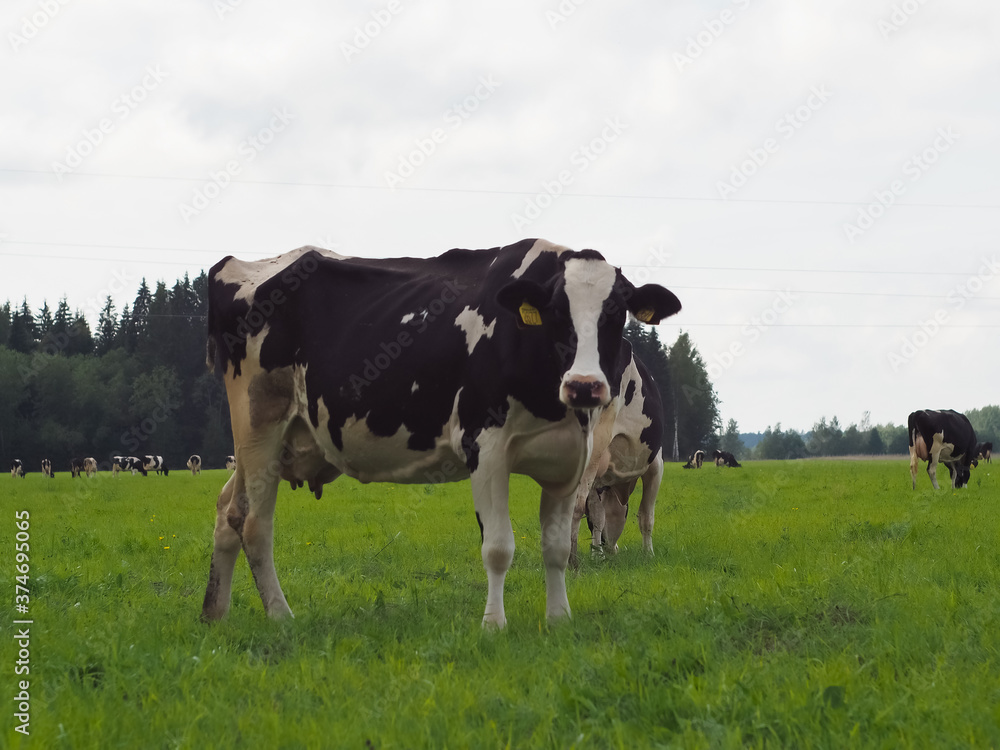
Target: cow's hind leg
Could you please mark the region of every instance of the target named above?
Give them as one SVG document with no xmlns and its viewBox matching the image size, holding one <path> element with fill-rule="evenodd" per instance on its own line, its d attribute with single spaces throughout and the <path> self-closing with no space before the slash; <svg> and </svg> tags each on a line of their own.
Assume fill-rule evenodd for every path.
<svg viewBox="0 0 1000 750">
<path fill-rule="evenodd" d="M 232 582 L 234 569 L 241 547 L 241 541 L 238 533 L 230 524 L 228 519 L 230 502 L 232 502 L 237 477 L 235 473 L 229 479 L 221 491 L 218 498 L 213 552 L 211 560 L 209 579 L 203 603 L 202 620 L 217 620 L 225 616 L 230 606 Z"/>
<path fill-rule="evenodd" d="M 654 522 L 655 507 L 663 473 L 663 458 L 658 454 L 642 477 L 642 493 L 638 513 L 638 522 L 643 542 L 643 548 L 646 553 L 653 555 L 652 533 Z"/>
<path fill-rule="evenodd" d="M 270 461 L 251 462 L 246 464 L 260 466 L 253 476 L 246 478 L 246 494 L 237 500 L 245 499 L 245 506 L 237 503 L 239 511 L 245 511 L 230 519 L 231 524 L 243 524 L 238 529 L 245 553 L 266 613 L 272 618 L 279 619 L 292 615 L 277 578 L 273 556 L 273 522 L 277 491 L 280 480 L 280 461 L 275 458 Z M 277 456 L 281 452 L 276 450 L 267 454 Z"/>
<path fill-rule="evenodd" d="M 550 620 L 571 616 L 571 612 L 566 591 L 565 575 L 570 551 L 570 526 L 572 521 L 575 498 L 575 492 L 565 496 L 557 496 L 543 490 L 540 505 L 541 539 L 542 554 L 546 581 L 546 616 Z"/>
</svg>

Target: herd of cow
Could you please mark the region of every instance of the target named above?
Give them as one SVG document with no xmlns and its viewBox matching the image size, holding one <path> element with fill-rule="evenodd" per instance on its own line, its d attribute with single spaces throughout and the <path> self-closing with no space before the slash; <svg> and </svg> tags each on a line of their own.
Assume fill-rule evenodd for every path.
<svg viewBox="0 0 1000 750">
<path fill-rule="evenodd" d="M 167 476 L 169 471 L 161 455 L 148 455 L 141 457 L 115 455 L 111 457 L 110 471 L 117 477 L 120 473 L 129 472 L 133 475 L 138 473 L 145 477 L 151 472 Z M 73 478 L 83 476 L 92 477 L 98 473 L 98 461 L 92 457 L 72 458 L 70 462 L 70 471 Z M 187 460 L 187 468 L 195 475 L 200 473 L 202 466 L 201 456 L 194 454 Z M 19 459 L 13 459 L 11 466 L 11 474 L 13 478 L 24 477 L 25 473 L 23 462 Z M 41 462 L 42 473 L 49 478 L 55 477 L 51 459 L 45 458 Z M 234 456 L 227 456 L 226 468 L 235 472 L 236 461 Z"/>
<path fill-rule="evenodd" d="M 551 619 L 570 616 L 564 576 L 569 563 L 576 564 L 577 530 L 584 514 L 593 531 L 593 546 L 615 549 L 628 511 L 628 498 L 641 478 L 643 487 L 637 516 L 644 550 L 651 553 L 655 503 L 663 472 L 663 413 L 655 382 L 622 335 L 628 314 L 644 324 L 656 324 L 682 309 L 677 296 L 659 284 L 634 285 L 594 250 L 575 251 L 541 240 L 525 240 L 513 245 L 483 250 L 451 250 L 436 258 L 364 259 L 307 246 L 270 259 L 248 262 L 227 256 L 209 271 L 208 363 L 224 378 L 236 448 L 231 475 L 218 497 L 213 550 L 202 611 L 203 620 L 221 619 L 229 610 L 234 569 L 240 552 L 244 552 L 267 615 L 277 618 L 292 616 L 273 565 L 273 524 L 278 485 L 284 480 L 321 496 L 324 485 L 345 474 L 362 482 L 435 483 L 469 479 L 488 582 L 483 626 L 505 626 L 504 583 L 515 549 L 508 504 L 510 474 L 527 475 L 540 487 L 541 546 L 546 586 L 546 616 Z M 925 411 L 909 415 L 910 451 L 914 488 L 919 460 L 926 460 L 934 487 L 938 462 L 948 466 L 954 487 L 964 486 L 979 453 L 988 461 L 992 445 L 977 445 L 969 420 L 954 412 Z M 716 466 L 741 467 L 732 454 L 714 450 Z M 700 468 L 706 455 L 699 449 L 683 468 Z"/>
</svg>

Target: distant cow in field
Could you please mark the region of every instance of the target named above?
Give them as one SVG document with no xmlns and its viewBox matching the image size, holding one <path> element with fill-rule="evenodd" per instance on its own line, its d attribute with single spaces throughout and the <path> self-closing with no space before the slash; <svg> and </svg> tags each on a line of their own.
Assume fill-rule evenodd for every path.
<svg viewBox="0 0 1000 750">
<path fill-rule="evenodd" d="M 197 475 L 201 470 L 201 466 L 202 462 L 200 456 L 196 454 L 190 456 L 187 462 L 187 468 L 192 471 L 192 475 Z"/>
<path fill-rule="evenodd" d="M 162 456 L 147 455 L 143 459 L 142 463 L 143 473 L 144 477 L 149 471 L 155 471 L 157 475 L 162 474 L 167 477 L 168 473 L 168 469 L 166 466 Z"/>
<path fill-rule="evenodd" d="M 97 463 L 95 458 L 91 457 L 87 457 L 83 459 L 83 469 L 88 477 L 93 477 L 97 472 Z"/>
<path fill-rule="evenodd" d="M 681 467 L 687 469 L 698 468 L 698 469 L 702 468 L 705 454 L 703 450 L 696 450 L 689 458 L 686 464 Z"/>
<path fill-rule="evenodd" d="M 908 418 L 909 451 L 912 488 L 916 489 L 916 477 L 920 461 L 928 461 L 927 472 L 935 489 L 939 489 L 937 478 L 937 464 L 944 463 L 948 469 L 953 489 L 965 487 L 971 478 L 971 468 L 977 465 L 977 440 L 970 422 L 964 415 L 953 410 L 920 410 L 910 414 Z"/>
<path fill-rule="evenodd" d="M 435 258 L 349 258 L 308 246 L 272 259 L 246 262 L 228 256 L 210 270 L 208 286 L 209 359 L 226 384 L 237 454 L 237 469 L 219 494 L 213 550 L 202 613 L 204 620 L 221 619 L 230 607 L 234 565 L 243 550 L 267 614 L 278 619 L 292 615 L 273 564 L 274 503 L 282 479 L 318 494 L 342 473 L 365 482 L 425 483 L 468 480 L 482 535 L 481 553 L 488 588 L 483 625 L 505 626 L 504 582 L 514 556 L 515 540 L 509 509 L 510 474 L 528 475 L 540 486 L 539 521 L 548 619 L 570 616 L 565 580 L 574 507 L 604 409 L 616 398 L 630 358 L 621 338 L 628 313 L 651 325 L 679 311 L 680 301 L 656 283 L 637 287 L 594 250 L 575 251 L 533 238 L 509 246 L 478 250 L 453 249 Z"/>
<path fill-rule="evenodd" d="M 11 472 L 12 478 L 24 477 L 24 473 L 23 464 L 20 459 L 13 459 L 11 466 Z"/>
<path fill-rule="evenodd" d="M 978 443 L 975 450 L 977 460 L 982 460 L 988 463 L 991 463 L 991 457 L 993 445 L 992 442 L 987 441 Z"/>
<path fill-rule="evenodd" d="M 84 471 L 84 458 L 72 458 L 70 464 L 71 462 L 71 476 L 74 478 L 79 477 Z"/>
<path fill-rule="evenodd" d="M 225 468 L 230 471 L 236 471 L 236 460 L 234 456 L 231 455 L 226 458 Z"/>
<path fill-rule="evenodd" d="M 717 467 L 718 466 L 724 466 L 734 468 L 741 468 L 741 463 L 740 465 L 732 453 L 719 450 L 713 450 L 712 457 Z"/>
<path fill-rule="evenodd" d="M 573 517 L 570 558 L 574 568 L 578 567 L 577 542 L 581 517 L 585 514 L 592 534 L 592 550 L 606 548 L 613 553 L 618 552 L 617 541 L 624 529 L 630 497 L 640 477 L 643 485 L 638 515 L 644 550 L 652 554 L 652 532 L 656 499 L 663 473 L 662 446 L 662 404 L 656 384 L 642 362 L 633 356 L 623 375 L 618 396 L 603 414 L 594 432 L 594 450 L 590 465 L 581 482 Z"/>
<path fill-rule="evenodd" d="M 43 474 L 50 478 L 54 478 L 54 472 L 52 468 L 52 464 L 51 460 L 47 458 L 43 458 L 41 462 L 41 466 Z"/>
</svg>

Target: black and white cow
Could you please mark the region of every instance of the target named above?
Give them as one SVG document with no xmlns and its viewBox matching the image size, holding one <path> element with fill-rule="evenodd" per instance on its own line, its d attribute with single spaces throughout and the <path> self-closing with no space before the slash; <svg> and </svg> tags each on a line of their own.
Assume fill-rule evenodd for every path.
<svg viewBox="0 0 1000 750">
<path fill-rule="evenodd" d="M 705 451 L 698 449 L 689 458 L 686 464 L 682 466 L 683 469 L 702 468 L 704 460 Z"/>
<path fill-rule="evenodd" d="M 230 455 L 231 456 L 227 456 L 225 464 L 225 468 L 231 472 L 235 471 L 236 467 L 236 461 L 235 457 Z"/>
<path fill-rule="evenodd" d="M 162 456 L 156 455 L 145 455 L 142 460 L 142 472 L 145 477 L 149 471 L 154 471 L 158 475 L 162 474 L 168 477 L 168 469 L 165 464 Z"/>
<path fill-rule="evenodd" d="M 42 474 L 50 478 L 54 478 L 54 473 L 51 460 L 47 458 L 43 458 L 41 462 Z"/>
<path fill-rule="evenodd" d="M 623 531 L 628 512 L 629 499 L 638 481 L 642 478 L 642 495 L 639 507 L 638 518 L 644 551 L 653 554 L 652 532 L 656 499 L 663 473 L 662 445 L 663 429 L 662 404 L 657 387 L 650 373 L 641 361 L 634 356 L 623 374 L 618 394 L 604 411 L 594 433 L 594 452 L 578 493 L 572 528 L 570 563 L 578 567 L 577 542 L 580 519 L 585 513 L 592 533 L 592 550 L 618 551 L 617 542 Z M 631 346 L 625 341 L 622 348 Z"/>
<path fill-rule="evenodd" d="M 716 449 L 712 453 L 712 457 L 717 467 L 718 466 L 724 466 L 734 468 L 742 468 L 732 453 Z"/>
<path fill-rule="evenodd" d="M 13 479 L 18 477 L 23 478 L 25 473 L 23 466 L 23 462 L 19 459 L 13 459 L 11 466 L 11 474 Z"/>
<path fill-rule="evenodd" d="M 977 460 L 980 460 L 991 464 L 991 459 L 993 444 L 989 441 L 978 443 L 975 450 Z"/>
<path fill-rule="evenodd" d="M 200 473 L 201 469 L 201 457 L 196 454 L 192 454 L 189 458 L 187 462 L 187 468 L 192 471 L 192 475 L 196 475 Z"/>
<path fill-rule="evenodd" d="M 617 392 L 630 358 L 621 338 L 628 311 L 651 325 L 681 309 L 677 297 L 659 285 L 636 287 L 594 250 L 573 251 L 541 240 L 526 240 L 510 246 L 485 250 L 452 250 L 436 258 L 362 259 L 307 247 L 270 259 L 247 263 L 228 256 L 211 269 L 209 280 L 209 360 L 225 377 L 236 447 L 237 468 L 219 495 L 211 568 L 203 606 L 203 619 L 220 619 L 229 608 L 233 570 L 242 547 L 268 615 L 290 616 L 273 562 L 273 515 L 278 485 L 283 478 L 320 496 L 323 485 L 345 474 L 366 482 L 430 483 L 471 479 L 473 500 L 482 535 L 482 557 L 489 584 L 483 624 L 504 627 L 503 583 L 515 549 L 508 507 L 509 474 L 529 475 L 541 486 L 540 517 L 548 618 L 570 616 L 565 583 L 575 496 L 591 457 L 594 429 Z"/>
<path fill-rule="evenodd" d="M 96 459 L 92 457 L 87 457 L 83 459 L 83 469 L 87 476 L 88 477 L 92 477 L 97 474 L 98 468 Z"/>
<path fill-rule="evenodd" d="M 970 422 L 964 415 L 953 410 L 920 410 L 910 414 L 908 418 L 909 451 L 912 488 L 916 489 L 916 478 L 920 461 L 928 461 L 927 472 L 935 489 L 939 489 L 937 478 L 937 464 L 944 463 L 948 469 L 953 489 L 965 487 L 971 477 L 971 468 L 977 465 L 977 440 Z"/>
<path fill-rule="evenodd" d="M 71 475 L 74 479 L 78 477 L 85 471 L 84 458 L 71 458 Z"/>
</svg>

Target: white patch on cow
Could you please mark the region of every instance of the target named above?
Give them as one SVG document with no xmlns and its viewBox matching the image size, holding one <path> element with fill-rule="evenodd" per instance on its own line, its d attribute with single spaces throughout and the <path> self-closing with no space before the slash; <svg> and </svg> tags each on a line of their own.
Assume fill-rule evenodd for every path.
<svg viewBox="0 0 1000 750">
<path fill-rule="evenodd" d="M 518 269 L 513 272 L 512 277 L 516 279 L 521 277 L 535 260 L 544 252 L 553 252 L 558 255 L 568 250 L 569 248 L 555 244 L 543 239 L 538 239 L 527 253 Z"/>
<path fill-rule="evenodd" d="M 593 260 L 571 259 L 565 265 L 565 292 L 569 301 L 570 314 L 577 337 L 576 357 L 563 379 L 564 384 L 572 380 L 593 379 L 599 382 L 605 382 L 605 376 L 601 369 L 598 348 L 598 324 L 604 301 L 610 296 L 616 277 L 615 268 L 603 261 Z"/>
<path fill-rule="evenodd" d="M 404 325 L 408 323 L 415 318 L 415 313 L 408 313 L 402 317 L 400 322 Z"/>
<path fill-rule="evenodd" d="M 484 319 L 477 311 L 468 306 L 455 318 L 455 325 L 461 328 L 465 334 L 468 353 L 471 355 L 476 345 L 484 336 L 488 339 L 492 337 L 496 323 L 496 318 L 487 326 Z"/>
<path fill-rule="evenodd" d="M 256 290 L 263 283 L 280 274 L 307 252 L 315 251 L 331 259 L 343 260 L 349 257 L 327 250 L 312 246 L 303 246 L 287 253 L 271 258 L 248 262 L 235 258 L 229 260 L 215 276 L 215 279 L 224 284 L 234 284 L 240 287 L 234 296 L 234 300 L 239 300 L 252 304 Z"/>
<path fill-rule="evenodd" d="M 419 387 L 418 382 L 414 381 L 411 387 L 411 393 L 416 393 Z"/>
</svg>

